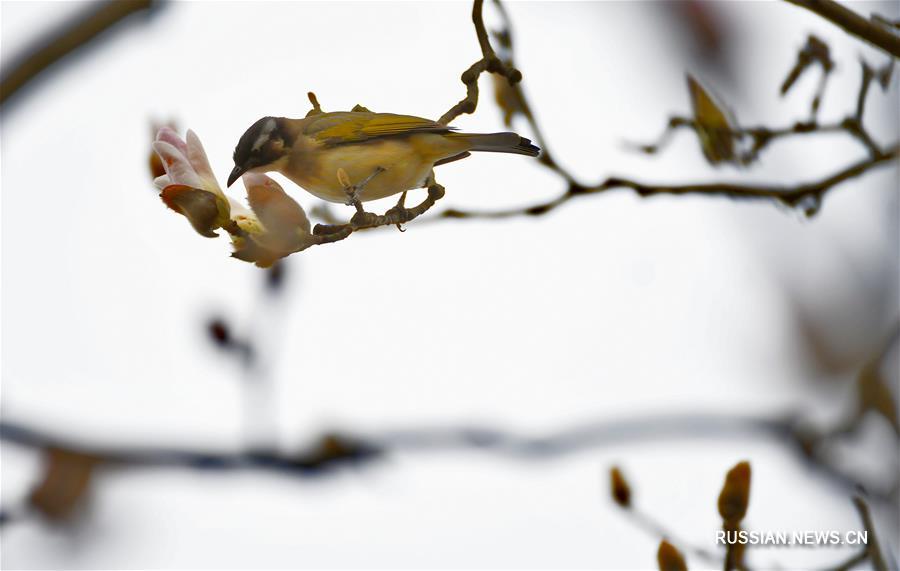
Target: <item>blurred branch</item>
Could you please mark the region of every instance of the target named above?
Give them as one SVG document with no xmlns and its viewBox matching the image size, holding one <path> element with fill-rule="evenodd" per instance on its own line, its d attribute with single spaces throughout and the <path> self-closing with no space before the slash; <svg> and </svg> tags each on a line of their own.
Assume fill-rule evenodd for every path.
<svg viewBox="0 0 900 571">
<path fill-rule="evenodd" d="M 866 541 L 863 548 L 856 554 L 852 556 L 843 563 L 828 570 L 829 571 L 848 571 L 852 569 L 863 562 L 870 561 L 875 571 L 887 571 L 888 567 L 885 562 L 882 553 L 868 505 L 861 495 L 854 495 L 853 502 L 867 533 Z"/>
<path fill-rule="evenodd" d="M 883 490 L 844 471 L 828 456 L 806 446 L 806 432 L 796 416 L 760 417 L 697 413 L 669 414 L 590 423 L 562 430 L 544 437 L 525 436 L 495 428 L 478 427 L 434 428 L 423 427 L 375 432 L 363 437 L 327 432 L 308 448 L 289 452 L 273 449 L 229 451 L 106 445 L 86 442 L 8 421 L 0 421 L 0 440 L 32 448 L 65 450 L 90 457 L 105 465 L 142 468 L 175 467 L 212 471 L 261 470 L 297 477 L 310 477 L 324 474 L 339 466 L 368 464 L 392 452 L 410 453 L 428 451 L 476 449 L 522 460 L 547 461 L 575 453 L 629 444 L 690 438 L 715 439 L 747 438 L 768 440 L 792 451 L 798 460 L 816 474 L 847 494 L 861 486 L 870 490 L 871 497 L 880 502 L 891 502 L 891 490 Z"/>
<path fill-rule="evenodd" d="M 890 388 L 891 384 L 884 372 L 885 365 L 888 356 L 900 340 L 900 322 L 894 327 L 878 350 L 863 365 L 857 374 L 855 402 L 842 420 L 824 430 L 806 429 L 806 435 L 802 437 L 803 445 L 811 454 L 824 454 L 825 447 L 836 439 L 851 435 L 859 429 L 865 417 L 871 413 L 880 416 L 891 427 L 896 437 L 900 438 L 900 423 L 897 412 L 895 398 Z M 894 486 L 900 485 L 896 480 Z"/>
<path fill-rule="evenodd" d="M 867 539 L 865 552 L 872 564 L 874 571 L 887 571 L 887 566 L 882 555 L 874 524 L 872 519 L 868 505 L 861 495 L 856 495 L 853 499 L 853 503 L 857 510 L 867 532 Z"/>
<path fill-rule="evenodd" d="M 797 64 L 791 69 L 780 90 L 783 96 L 789 91 L 800 74 L 814 62 L 820 62 L 823 69 L 822 79 L 811 103 L 812 118 L 807 121 L 799 121 L 788 127 L 776 128 L 762 126 L 745 128 L 729 125 L 727 135 L 738 142 L 748 141 L 751 147 L 741 156 L 735 158 L 739 165 L 747 165 L 757 160 L 761 151 L 774 141 L 791 136 L 843 132 L 857 140 L 872 157 L 878 156 L 882 151 L 863 123 L 867 98 L 872 82 L 876 80 L 886 90 L 893 72 L 894 61 L 876 70 L 863 60 L 860 63 L 862 74 L 854 111 L 847 114 L 842 120 L 829 123 L 818 123 L 816 116 L 826 81 L 834 65 L 829 56 L 827 46 L 814 36 L 810 36 L 806 46 L 799 54 Z M 687 128 L 694 131 L 701 137 L 704 126 L 699 119 L 675 116 L 670 118 L 668 125 L 656 143 L 638 146 L 639 151 L 649 154 L 655 154 L 667 146 L 675 130 Z"/>
<path fill-rule="evenodd" d="M 849 34 L 861 39 L 889 53 L 895 58 L 900 58 L 900 36 L 887 27 L 866 19 L 853 11 L 832 0 L 785 0 L 790 3 L 810 11 L 829 21 Z"/>
<path fill-rule="evenodd" d="M 20 61 L 13 63 L 0 79 L 0 104 L 6 102 L 8 98 L 53 64 L 88 43 L 132 14 L 149 10 L 154 4 L 154 0 L 111 0 L 97 5 L 90 5 L 84 12 L 62 27 L 41 40 L 41 45 L 24 56 Z"/>
</svg>

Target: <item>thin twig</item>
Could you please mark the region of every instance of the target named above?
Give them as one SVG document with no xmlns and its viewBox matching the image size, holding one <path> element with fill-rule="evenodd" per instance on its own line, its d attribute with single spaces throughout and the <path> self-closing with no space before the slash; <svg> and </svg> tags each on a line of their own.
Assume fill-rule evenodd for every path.
<svg viewBox="0 0 900 571">
<path fill-rule="evenodd" d="M 491 45 L 487 31 L 484 24 L 482 12 L 483 8 L 483 0 L 474 0 L 472 18 L 482 54 L 482 58 L 475 62 L 462 74 L 461 79 L 467 90 L 466 97 L 461 100 L 447 111 L 437 122 L 446 125 L 462 114 L 472 114 L 476 109 L 479 96 L 479 91 L 477 83 L 481 74 L 485 72 L 497 74 L 506 78 L 510 85 L 518 83 L 522 78 L 522 74 L 514 67 L 505 63 L 498 58 Z"/>
<path fill-rule="evenodd" d="M 797 61 L 785 79 L 780 89 L 781 95 L 785 95 L 792 87 L 800 76 L 813 64 L 818 63 L 822 70 L 819 83 L 811 103 L 811 117 L 815 119 L 830 76 L 835 68 L 835 64 L 830 55 L 830 50 L 827 44 L 814 35 L 810 35 L 805 46 L 798 54 Z"/>
<path fill-rule="evenodd" d="M 523 115 L 527 120 L 537 146 L 541 148 L 541 153 L 538 160 L 541 164 L 555 172 L 571 185 L 577 185 L 574 176 L 557 161 L 534 113 L 522 86 L 522 82 L 509 82 L 508 87 L 515 102 L 515 112 Z M 514 47 L 512 29 L 512 23 L 508 13 L 500 0 L 494 0 L 503 24 L 501 35 L 505 38 L 509 50 L 511 53 Z M 513 66 L 512 55 L 506 64 Z"/>
<path fill-rule="evenodd" d="M 869 558 L 875 571 L 887 571 L 888 568 L 881 552 L 880 545 L 868 505 L 862 496 L 858 495 L 853 497 L 853 502 L 858 512 L 867 532 L 867 537 L 866 550 Z"/>
<path fill-rule="evenodd" d="M 863 17 L 833 0 L 786 0 L 787 2 L 806 9 L 829 21 L 846 32 L 871 44 L 889 53 L 896 58 L 900 58 L 900 37 L 887 28 Z"/>
<path fill-rule="evenodd" d="M 689 543 L 681 538 L 676 536 L 672 531 L 664 526 L 659 522 L 650 514 L 632 507 L 633 508 L 622 510 L 634 524 L 650 535 L 669 542 L 676 546 L 680 547 L 682 551 L 691 554 L 697 558 L 702 560 L 711 565 L 718 566 L 722 565 L 723 561 L 723 557 L 713 552 L 698 546 Z"/>
<path fill-rule="evenodd" d="M 642 198 L 661 194 L 680 195 L 694 194 L 712 196 L 722 196 L 734 199 L 774 200 L 790 207 L 803 206 L 807 214 L 815 214 L 825 194 L 845 181 L 900 158 L 900 146 L 895 146 L 880 154 L 854 163 L 840 171 L 817 181 L 790 186 L 781 184 L 747 185 L 732 183 L 704 183 L 673 185 L 650 184 L 619 177 L 611 177 L 596 186 L 571 186 L 560 196 L 547 202 L 531 206 L 492 211 L 449 209 L 439 213 L 442 218 L 482 218 L 497 219 L 523 215 L 534 216 L 545 214 L 576 198 L 605 192 L 613 189 L 626 188 L 633 190 Z"/>
<path fill-rule="evenodd" d="M 763 126 L 749 127 L 735 127 L 730 133 L 737 139 L 751 139 L 750 148 L 742 160 L 743 165 L 756 160 L 761 152 L 775 141 L 793 136 L 844 132 L 857 140 L 871 156 L 880 154 L 880 148 L 863 128 L 857 114 L 836 122 L 819 123 L 815 120 L 797 122 L 787 127 L 772 128 Z M 687 129 L 697 132 L 700 127 L 692 118 L 677 116 L 670 118 L 665 130 L 654 144 L 631 145 L 647 154 L 655 154 L 664 149 L 671 141 L 673 133 L 681 129 Z"/>
<path fill-rule="evenodd" d="M 520 216 L 538 216 L 552 211 L 576 197 L 597 194 L 617 188 L 630 188 L 643 197 L 659 194 L 694 194 L 723 196 L 735 199 L 762 199 L 773 200 L 790 207 L 801 206 L 808 216 L 817 213 L 825 194 L 841 183 L 898 158 L 898 144 L 894 145 L 884 152 L 862 126 L 862 117 L 869 86 L 875 74 L 863 61 L 863 76 L 857 102 L 856 113 L 837 123 L 820 124 L 814 120 L 796 123 L 790 127 L 774 129 L 759 127 L 737 130 L 735 136 L 752 138 L 752 147 L 746 159 L 750 160 L 772 141 L 787 136 L 812 133 L 845 132 L 856 139 L 868 152 L 869 158 L 847 166 L 843 170 L 817 181 L 795 185 L 772 184 L 766 185 L 746 185 L 731 183 L 704 183 L 680 185 L 658 185 L 642 183 L 626 177 L 610 177 L 599 184 L 591 185 L 580 182 L 554 158 L 540 129 L 534 113 L 520 83 L 509 83 L 516 108 L 507 114 L 521 113 L 528 122 L 542 151 L 539 161 L 566 181 L 567 187 L 563 193 L 551 200 L 534 205 L 493 211 L 481 211 L 450 208 L 439 213 L 437 219 L 477 218 L 498 219 Z M 500 0 L 495 0 L 505 27 L 497 36 L 503 38 L 505 46 L 512 52 L 514 46 L 509 17 Z M 476 0 L 473 15 L 482 51 L 491 44 L 480 19 L 482 1 Z M 694 119 L 673 116 L 663 137 L 663 142 L 670 136 L 672 130 L 685 127 L 697 130 Z M 820 46 L 813 49 L 826 74 L 833 63 Z M 886 86 L 892 69 L 892 63 L 877 72 L 879 80 Z M 478 96 L 477 87 L 466 100 L 475 105 Z M 660 143 L 655 146 L 645 146 L 643 150 L 653 153 Z M 818 91 L 812 107 L 816 109 L 816 100 L 822 96 Z M 507 63 L 512 68 L 512 56 Z"/>
<path fill-rule="evenodd" d="M 800 52 L 797 63 L 787 76 L 781 88 L 782 95 L 788 91 L 796 79 L 813 62 L 819 62 L 823 69 L 823 80 L 811 103 L 812 118 L 807 121 L 799 121 L 788 127 L 774 128 L 764 126 L 744 127 L 731 126 L 729 133 L 735 141 L 750 140 L 750 149 L 740 157 L 740 164 L 745 165 L 757 160 L 760 153 L 774 141 L 790 136 L 843 132 L 854 138 L 873 156 L 878 156 L 882 150 L 865 128 L 863 122 L 867 98 L 872 82 L 877 79 L 883 88 L 887 88 L 894 66 L 893 60 L 879 69 L 872 68 L 864 59 L 860 63 L 862 73 L 855 109 L 839 121 L 828 123 L 819 123 L 816 118 L 818 107 L 824 87 L 824 81 L 829 75 L 834 66 L 825 44 L 811 35 L 805 48 Z M 675 116 L 670 118 L 667 127 L 656 143 L 635 146 L 639 150 L 648 154 L 654 154 L 664 149 L 670 141 L 675 131 L 686 128 L 695 131 L 699 137 L 703 128 L 694 118 Z"/>
<path fill-rule="evenodd" d="M 420 216 L 429 210 L 445 193 L 445 189 L 432 178 L 429 182 L 427 197 L 419 204 L 410 208 L 404 207 L 401 202 L 387 211 L 383 216 L 361 210 L 356 213 L 348 223 L 335 225 L 329 224 L 317 224 L 313 231 L 314 236 L 321 239 L 321 243 L 334 242 L 345 238 L 355 231 L 385 226 L 394 226 L 404 224 Z"/>
</svg>

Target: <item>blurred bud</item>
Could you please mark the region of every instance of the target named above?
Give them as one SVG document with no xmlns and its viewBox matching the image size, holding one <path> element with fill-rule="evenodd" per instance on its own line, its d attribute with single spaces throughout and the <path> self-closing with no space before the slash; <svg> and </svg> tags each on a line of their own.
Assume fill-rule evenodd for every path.
<svg viewBox="0 0 900 571">
<path fill-rule="evenodd" d="M 718 499 L 718 510 L 727 527 L 736 527 L 744 517 L 748 508 L 750 491 L 751 469 L 749 462 L 744 461 L 737 464 L 728 472 L 722 489 Z"/>
<path fill-rule="evenodd" d="M 344 223 L 331 208 L 329 204 L 325 202 L 319 202 L 314 205 L 310 211 L 311 215 L 326 224 L 333 225 L 338 225 Z"/>
<path fill-rule="evenodd" d="M 809 35 L 805 47 L 799 52 L 797 60 L 794 66 L 789 72 L 780 89 L 781 96 L 785 95 L 792 87 L 800 76 L 816 62 L 822 66 L 822 79 L 811 103 L 811 110 L 814 117 L 818 111 L 828 76 L 835 69 L 835 64 L 830 55 L 830 50 L 827 44 L 813 35 Z M 864 63 L 864 72 L 866 67 Z"/>
<path fill-rule="evenodd" d="M 382 452 L 380 448 L 371 443 L 335 433 L 327 433 L 322 435 L 307 453 L 301 455 L 295 460 L 296 464 L 308 469 L 322 469 L 343 462 L 368 460 L 379 456 Z"/>
<path fill-rule="evenodd" d="M 727 47 L 730 36 L 727 29 L 727 22 L 719 13 L 719 5 L 701 0 L 677 0 L 666 5 L 674 9 L 679 29 L 686 37 L 697 56 L 701 57 L 706 64 L 722 65 L 719 59 Z"/>
<path fill-rule="evenodd" d="M 271 266 L 266 273 L 265 280 L 266 287 L 272 292 L 276 292 L 282 289 L 286 280 L 287 271 L 285 262 L 279 261 Z"/>
<path fill-rule="evenodd" d="M 610 475 L 611 493 L 614 500 L 621 508 L 630 508 L 631 504 L 631 489 L 618 467 L 615 466 L 610 469 Z"/>
<path fill-rule="evenodd" d="M 892 60 L 885 65 L 875 71 L 875 76 L 879 84 L 883 91 L 887 91 L 890 85 L 894 67 Z"/>
<path fill-rule="evenodd" d="M 226 347 L 232 344 L 232 337 L 230 329 L 223 319 L 219 318 L 215 318 L 208 323 L 207 330 L 212 340 L 219 346 Z"/>
<path fill-rule="evenodd" d="M 497 105 L 503 113 L 503 121 L 505 126 L 510 127 L 515 116 L 519 114 L 524 114 L 524 109 L 518 85 L 510 85 L 509 81 L 504 77 L 496 74 L 491 75 L 494 91 L 494 98 Z"/>
<path fill-rule="evenodd" d="M 827 74 L 831 72 L 835 65 L 834 61 L 830 58 L 830 50 L 827 44 L 814 35 L 809 35 L 806 43 L 804 47 L 798 54 L 797 60 L 794 66 L 789 72 L 781 86 L 780 91 L 781 95 L 785 95 L 793 86 L 797 80 L 809 67 L 815 63 L 819 63 L 823 69 L 823 73 Z"/>
<path fill-rule="evenodd" d="M 724 162 L 741 164 L 735 148 L 733 126 L 736 122 L 730 117 L 726 107 L 716 101 L 710 93 L 695 78 L 688 74 L 686 77 L 693 110 L 695 127 L 703 153 L 709 163 L 715 165 Z"/>
<path fill-rule="evenodd" d="M 83 501 L 89 489 L 94 468 L 100 460 L 96 457 L 69 450 L 51 448 L 46 451 L 46 466 L 42 481 L 32 491 L 29 496 L 29 504 L 49 519 L 59 521 L 68 518 Z"/>
<path fill-rule="evenodd" d="M 665 540 L 662 540 L 658 549 L 657 556 L 658 566 L 660 571 L 688 571 L 685 560 L 681 553 L 671 544 Z"/>
<path fill-rule="evenodd" d="M 864 366 L 857 377 L 857 391 L 859 412 L 860 416 L 871 410 L 885 418 L 899 436 L 900 434 L 900 425 L 894 396 L 891 392 L 888 382 L 883 373 L 880 358 L 871 361 Z"/>
</svg>

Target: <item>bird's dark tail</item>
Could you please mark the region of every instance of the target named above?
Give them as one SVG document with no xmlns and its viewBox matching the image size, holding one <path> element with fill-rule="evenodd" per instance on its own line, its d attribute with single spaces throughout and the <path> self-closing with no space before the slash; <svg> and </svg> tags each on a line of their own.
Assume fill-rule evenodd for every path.
<svg viewBox="0 0 900 571">
<path fill-rule="evenodd" d="M 536 146 L 532 144 L 530 140 L 511 132 L 502 132 L 504 133 L 483 134 L 449 133 L 448 136 L 463 138 L 472 145 L 470 151 L 498 152 L 518 154 L 536 157 L 540 154 L 540 149 Z"/>
</svg>

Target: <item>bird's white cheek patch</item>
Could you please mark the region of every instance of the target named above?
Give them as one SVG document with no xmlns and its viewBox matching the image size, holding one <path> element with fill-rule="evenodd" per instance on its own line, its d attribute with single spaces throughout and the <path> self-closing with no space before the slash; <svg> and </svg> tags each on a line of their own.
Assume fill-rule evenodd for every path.
<svg viewBox="0 0 900 571">
<path fill-rule="evenodd" d="M 255 151 L 261 148 L 269 138 L 272 132 L 276 128 L 276 123 L 275 119 L 269 119 L 266 123 L 262 130 L 260 134 L 255 141 L 252 147 L 252 150 Z"/>
</svg>

